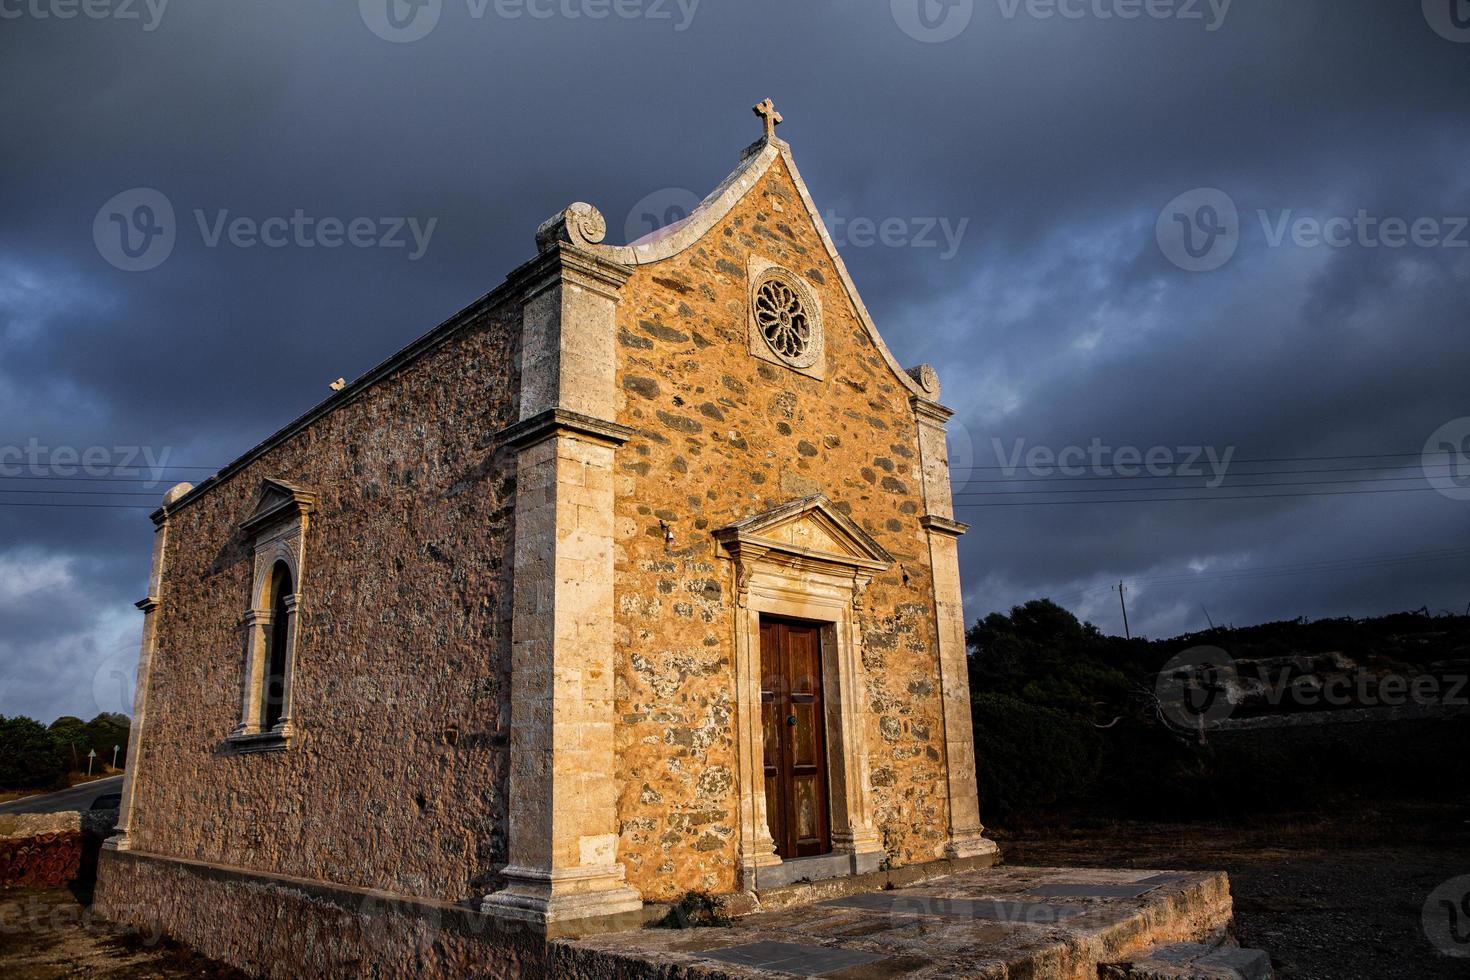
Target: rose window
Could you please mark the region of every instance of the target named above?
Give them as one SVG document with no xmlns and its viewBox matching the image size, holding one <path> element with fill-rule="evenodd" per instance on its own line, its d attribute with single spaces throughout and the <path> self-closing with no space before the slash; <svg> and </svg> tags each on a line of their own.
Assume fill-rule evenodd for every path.
<svg viewBox="0 0 1470 980">
<path fill-rule="evenodd" d="M 773 278 L 763 282 L 755 292 L 755 315 L 760 331 L 770 348 L 781 357 L 790 361 L 799 361 L 810 351 L 813 337 L 812 325 L 800 295 L 794 288 L 778 279 Z"/>
</svg>

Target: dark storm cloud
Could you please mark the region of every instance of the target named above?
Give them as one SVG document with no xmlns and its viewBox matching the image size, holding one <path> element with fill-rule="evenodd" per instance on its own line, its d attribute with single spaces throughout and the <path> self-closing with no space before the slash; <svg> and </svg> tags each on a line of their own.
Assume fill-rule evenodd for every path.
<svg viewBox="0 0 1470 980">
<path fill-rule="evenodd" d="M 2 480 L 4 488 L 135 489 L 140 498 L 72 496 L 66 502 L 155 502 L 164 485 L 202 477 L 320 399 L 337 376 L 353 377 L 490 288 L 529 254 L 538 221 L 575 198 L 598 204 L 618 239 L 634 204 L 662 188 L 706 193 L 758 131 L 747 107 L 772 95 L 820 209 L 852 232 L 889 221 L 891 246 L 850 233 L 842 251 L 889 344 L 903 363 L 935 362 L 955 408 L 956 464 L 996 467 L 995 445 L 1234 446 L 1238 459 L 1416 452 L 1439 425 L 1463 415 L 1470 249 L 1272 246 L 1268 230 L 1282 217 L 1467 215 L 1465 81 L 1470 47 L 1435 34 L 1416 3 L 1236 1 L 1205 20 L 1103 17 L 1127 2 L 1043 6 L 976 0 L 968 28 L 947 43 L 919 43 L 903 31 L 904 3 L 628 2 L 601 20 L 594 2 L 519 5 L 443 0 L 432 32 L 395 44 L 372 33 L 373 4 L 163 4 L 157 22 L 35 16 L 42 0 L 4 1 L 0 30 L 0 154 L 0 445 L 147 446 L 174 465 L 161 485 Z M 1467 505 L 1430 492 L 1274 500 L 995 508 L 996 470 L 957 470 L 969 616 L 1043 593 L 1064 595 L 1107 628 L 1120 626 L 1106 582 L 1130 578 L 1135 627 L 1158 635 L 1202 624 L 1202 605 L 1219 621 L 1449 607 L 1470 599 L 1465 562 L 1420 562 L 1245 579 L 1241 570 L 1452 547 L 1467 529 Z M 0 508 L 0 712 L 96 712 L 93 679 L 135 635 L 151 537 L 145 510 Z M 435 224 L 420 258 L 410 248 L 208 245 L 194 212 L 219 220 L 414 218 Z M 1214 273 L 1181 272 L 1154 241 L 1160 209 L 1191 188 L 1220 188 L 1240 209 L 1238 253 Z M 100 256 L 91 228 L 102 202 L 138 186 L 162 191 L 177 214 L 174 251 L 151 272 L 121 272 Z M 1155 584 L 1195 568 L 1199 582 Z"/>
</svg>

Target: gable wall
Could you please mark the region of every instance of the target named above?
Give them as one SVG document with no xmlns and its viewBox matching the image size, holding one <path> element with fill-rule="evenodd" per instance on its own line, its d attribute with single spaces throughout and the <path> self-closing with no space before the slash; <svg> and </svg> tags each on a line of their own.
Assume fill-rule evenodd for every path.
<svg viewBox="0 0 1470 980">
<path fill-rule="evenodd" d="M 876 820 L 895 866 L 936 858 L 944 843 L 947 815 L 937 654 L 916 431 L 908 394 L 862 328 L 783 162 L 778 160 L 738 206 L 696 245 L 665 261 L 637 269 L 621 294 L 618 343 L 619 421 L 639 431 L 618 453 L 616 487 L 619 858 L 646 899 L 668 899 L 690 889 L 729 891 L 736 887 L 737 815 L 732 576 L 730 564 L 717 556 L 712 529 L 821 490 L 896 557 L 896 567 L 872 582 L 859 617 L 868 685 L 865 698 Z M 750 356 L 747 345 L 747 257 L 753 253 L 801 275 L 820 296 L 826 333 L 827 380 L 820 381 Z M 659 520 L 672 524 L 676 541 L 666 549 Z"/>
<path fill-rule="evenodd" d="M 485 311 L 449 341 L 326 415 L 172 516 L 157 643 L 131 832 L 135 849 L 269 872 L 452 900 L 483 894 L 490 867 L 505 860 L 510 570 L 514 461 L 491 437 L 517 417 L 520 303 Z M 235 756 L 224 750 L 225 738 L 239 721 L 244 645 L 240 622 L 249 602 L 252 556 L 236 525 L 250 513 L 262 478 L 278 477 L 319 491 L 307 536 L 292 710 L 297 734 L 287 751 Z"/>
</svg>

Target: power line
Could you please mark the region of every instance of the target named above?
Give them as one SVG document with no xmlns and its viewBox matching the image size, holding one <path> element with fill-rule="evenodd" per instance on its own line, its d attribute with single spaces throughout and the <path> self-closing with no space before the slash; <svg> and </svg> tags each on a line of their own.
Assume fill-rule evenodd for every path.
<svg viewBox="0 0 1470 980">
<path fill-rule="evenodd" d="M 1190 502 L 1205 501 L 1253 500 L 1351 495 L 1359 495 L 1439 491 L 1433 487 L 1411 487 L 1390 489 L 1304 492 L 1280 494 L 1208 496 L 1160 498 L 1131 498 L 1095 500 L 1037 501 L 982 503 L 964 503 L 957 505 L 970 509 L 981 509 L 991 507 L 1010 507 L 1134 503 Z"/>
<path fill-rule="evenodd" d="M 1370 453 L 1335 456 L 1314 456 L 1259 458 L 1231 458 L 1229 463 L 1263 463 L 1314 462 L 1382 458 L 1424 457 L 1446 455 L 1459 456 L 1458 450 L 1421 451 L 1414 452 L 1386 453 Z M 969 470 L 1020 469 L 1020 465 L 998 464 L 994 465 L 959 467 L 951 467 L 957 470 Z M 1122 465 L 1146 465 L 1144 460 L 1140 459 L 1136 464 L 1132 463 Z"/>
<path fill-rule="evenodd" d="M 1256 470 L 1244 472 L 1224 472 L 1219 474 L 1219 478 L 1269 476 L 1317 475 L 1356 472 L 1382 472 L 1400 470 L 1426 471 L 1431 468 L 1453 470 L 1455 463 L 1425 463 L 1421 464 L 1387 464 L 1375 466 L 1295 469 L 1291 470 Z M 1041 476 L 1013 477 L 1001 479 L 964 479 L 964 485 L 995 484 L 999 485 L 1048 482 L 1104 482 L 1177 479 L 1204 479 L 1207 475 L 1165 474 L 1138 474 L 1136 475 L 1074 476 L 1068 475 L 1048 477 Z"/>
<path fill-rule="evenodd" d="M 155 510 L 157 506 L 146 504 L 114 504 L 92 503 L 74 503 L 14 502 L 0 501 L 0 507 L 27 508 L 59 508 L 63 509 L 74 508 L 129 509 Z"/>
<path fill-rule="evenodd" d="M 1404 477 L 1360 478 L 1345 480 L 1258 483 L 1254 484 L 1223 484 L 1215 488 L 1206 486 L 1192 487 L 1181 486 L 1065 489 L 1044 489 L 1007 491 L 999 490 L 964 492 L 954 495 L 958 497 L 975 497 L 1009 495 L 1108 494 L 1139 492 L 1158 492 L 1194 490 L 1327 486 L 1354 485 L 1369 483 L 1381 483 L 1425 480 L 1423 476 Z"/>
<path fill-rule="evenodd" d="M 140 491 L 100 490 L 35 489 L 8 489 L 0 488 L 0 493 L 7 494 L 58 494 L 81 495 L 120 496 L 144 496 L 157 497 L 158 495 L 150 492 Z"/>
<path fill-rule="evenodd" d="M 1165 585 L 1271 577 L 1283 575 L 1310 574 L 1391 566 L 1391 565 L 1470 558 L 1470 548 L 1453 548 L 1401 553 L 1320 560 L 1236 569 L 1209 574 L 1180 574 L 1132 579 L 1134 585 Z M 1116 587 L 1109 584 L 1054 594 L 1054 600 L 1067 601 L 1093 594 L 1115 591 Z"/>
<path fill-rule="evenodd" d="M 0 480 L 51 481 L 76 482 L 140 483 L 151 486 L 161 486 L 167 482 L 168 478 L 157 479 L 149 477 L 128 477 L 116 476 L 112 477 L 43 475 L 26 474 L 8 476 L 0 475 Z"/>
</svg>

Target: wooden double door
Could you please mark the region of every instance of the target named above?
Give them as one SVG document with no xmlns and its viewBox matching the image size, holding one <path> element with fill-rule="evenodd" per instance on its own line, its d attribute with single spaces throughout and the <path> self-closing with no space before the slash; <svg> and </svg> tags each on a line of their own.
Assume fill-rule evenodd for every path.
<svg viewBox="0 0 1470 980">
<path fill-rule="evenodd" d="M 770 832 L 778 854 L 783 860 L 825 854 L 831 851 L 820 626 L 811 623 L 761 617 L 761 686 L 766 804 Z"/>
</svg>

